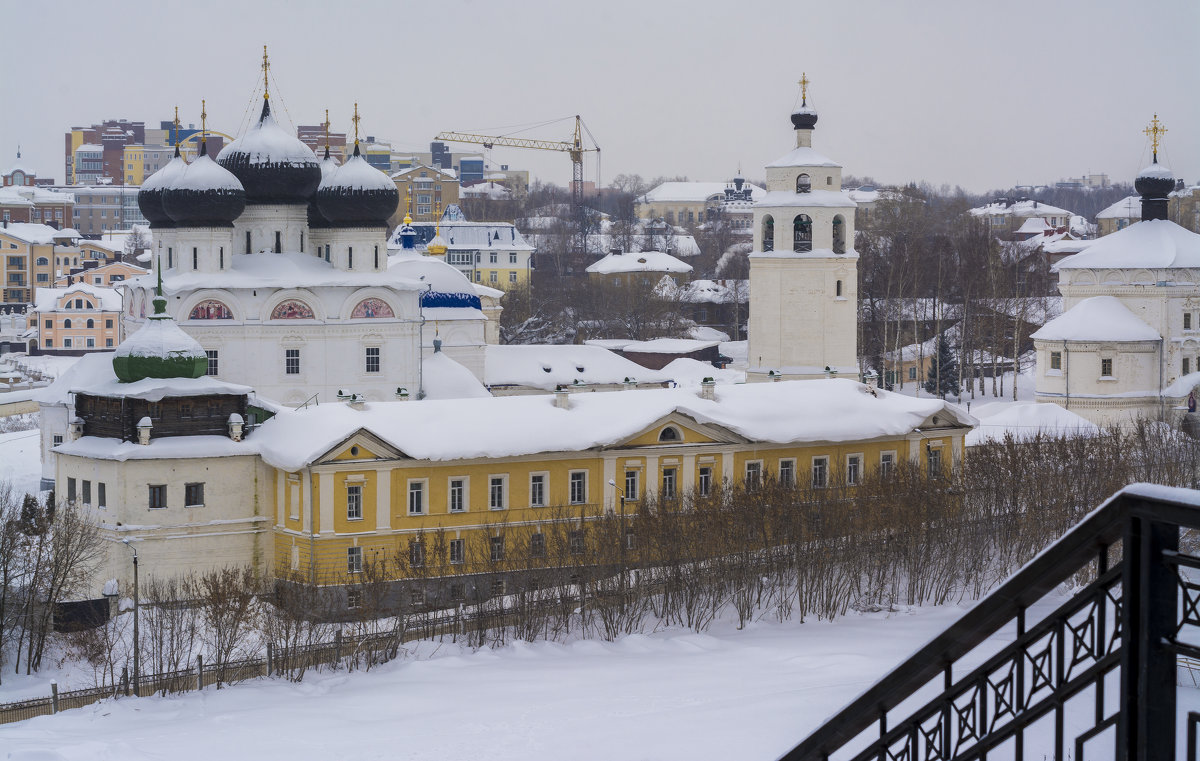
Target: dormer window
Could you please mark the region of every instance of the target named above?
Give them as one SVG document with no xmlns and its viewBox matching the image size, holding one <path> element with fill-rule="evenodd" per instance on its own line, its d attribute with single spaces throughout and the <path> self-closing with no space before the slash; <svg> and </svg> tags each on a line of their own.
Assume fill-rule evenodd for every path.
<svg viewBox="0 0 1200 761">
<path fill-rule="evenodd" d="M 811 183 L 810 176 L 806 173 L 802 173 L 797 177 L 796 184 L 796 193 L 807 193 L 811 191 Z"/>
</svg>

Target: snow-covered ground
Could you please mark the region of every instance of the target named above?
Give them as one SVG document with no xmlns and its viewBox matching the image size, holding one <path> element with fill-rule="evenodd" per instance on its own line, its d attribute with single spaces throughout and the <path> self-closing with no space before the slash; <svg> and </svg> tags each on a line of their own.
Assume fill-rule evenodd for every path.
<svg viewBox="0 0 1200 761">
<path fill-rule="evenodd" d="M 0 434 L 0 482 L 10 482 L 14 490 L 20 495 L 26 492 L 36 494 L 40 483 L 40 431 L 34 430 Z"/>
<path fill-rule="evenodd" d="M 158 759 L 166 754 L 175 760 L 224 758 L 355 759 L 680 759 L 775 758 L 963 612 L 963 608 L 948 606 L 887 613 L 853 614 L 833 622 L 756 623 L 742 631 L 720 621 L 706 634 L 678 630 L 626 637 L 615 642 L 523 643 L 472 653 L 452 644 L 421 643 L 412 656 L 365 673 L 311 673 L 299 684 L 274 679 L 167 698 L 123 699 L 0 727 L 0 745 L 11 759 Z M 32 756 L 34 751 L 53 751 L 60 755 Z"/>
</svg>

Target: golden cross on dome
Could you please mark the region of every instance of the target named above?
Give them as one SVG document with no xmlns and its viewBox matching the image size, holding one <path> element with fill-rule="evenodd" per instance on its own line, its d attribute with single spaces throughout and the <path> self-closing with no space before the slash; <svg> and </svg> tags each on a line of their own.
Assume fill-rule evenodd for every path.
<svg viewBox="0 0 1200 761">
<path fill-rule="evenodd" d="M 174 111 L 174 145 L 178 145 L 180 140 L 179 136 L 179 132 L 181 124 L 179 118 L 178 111 L 178 107 L 176 104 Z"/>
<path fill-rule="evenodd" d="M 325 146 L 326 150 L 328 153 L 329 145 L 329 134 L 330 126 L 329 113 L 328 109 L 325 109 L 325 119 L 324 126 Z"/>
<path fill-rule="evenodd" d="M 1151 138 L 1154 157 L 1154 161 L 1157 162 L 1157 151 L 1160 141 L 1160 137 L 1168 131 L 1162 124 L 1155 113 L 1150 126 L 1145 129 L 1143 133 Z"/>
<path fill-rule="evenodd" d="M 802 89 L 802 105 L 806 105 L 806 99 L 807 85 L 812 81 L 807 78 L 806 73 L 802 72 L 802 76 L 798 83 L 799 83 Z"/>
<path fill-rule="evenodd" d="M 262 66 L 264 82 L 264 99 L 269 99 L 269 95 L 268 74 L 270 66 L 267 50 L 267 45 L 264 44 L 263 49 L 263 61 Z"/>
<path fill-rule="evenodd" d="M 359 127 L 360 117 L 358 113 L 358 107 L 357 102 L 354 105 L 354 116 L 351 118 L 354 124 L 355 132 L 355 142 L 357 146 L 359 139 Z"/>
<path fill-rule="evenodd" d="M 206 100 L 202 99 L 202 111 L 201 115 L 202 123 L 202 141 L 206 136 Z"/>
</svg>

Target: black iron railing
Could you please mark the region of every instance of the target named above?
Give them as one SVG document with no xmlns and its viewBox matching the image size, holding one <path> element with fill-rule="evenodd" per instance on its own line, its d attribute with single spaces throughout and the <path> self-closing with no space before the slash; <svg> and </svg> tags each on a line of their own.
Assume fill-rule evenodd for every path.
<svg viewBox="0 0 1200 761">
<path fill-rule="evenodd" d="M 1200 529 L 1200 492 L 1139 484 L 1127 487 L 1092 513 L 934 639 L 821 726 L 782 758 L 809 761 L 962 761 L 991 758 L 1064 759 L 1114 758 L 1130 761 L 1174 761 L 1177 734 L 1185 724 L 1176 707 L 1176 660 L 1200 654 L 1200 558 L 1180 551 L 1181 529 Z M 1086 579 L 1069 599 L 1035 622 L 1027 622 L 1031 608 L 1066 581 Z M 1190 755 L 1195 753 L 1196 721 L 1187 720 Z M 994 645 L 998 633 L 1011 641 Z"/>
</svg>

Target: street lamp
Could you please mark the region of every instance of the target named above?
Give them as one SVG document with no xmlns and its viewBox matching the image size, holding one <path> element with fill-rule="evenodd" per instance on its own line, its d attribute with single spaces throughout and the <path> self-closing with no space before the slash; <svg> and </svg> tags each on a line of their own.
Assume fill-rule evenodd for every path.
<svg viewBox="0 0 1200 761">
<path fill-rule="evenodd" d="M 620 581 L 621 603 L 623 608 L 625 604 L 626 566 L 625 556 L 626 548 L 625 509 L 625 503 L 627 498 L 623 490 L 618 487 L 614 479 L 609 479 L 608 483 L 618 493 L 620 502 L 619 525 L 620 535 L 618 540 L 620 564 L 619 568 L 620 576 Z"/>
<path fill-rule="evenodd" d="M 139 615 L 139 591 L 138 568 L 138 555 L 135 547 L 130 544 L 130 540 L 126 538 L 121 541 L 133 554 L 133 588 L 134 610 L 133 637 L 133 675 L 134 695 L 139 697 L 140 667 Z"/>
</svg>

